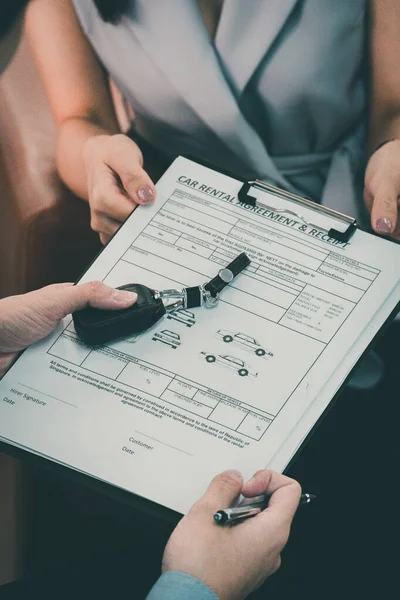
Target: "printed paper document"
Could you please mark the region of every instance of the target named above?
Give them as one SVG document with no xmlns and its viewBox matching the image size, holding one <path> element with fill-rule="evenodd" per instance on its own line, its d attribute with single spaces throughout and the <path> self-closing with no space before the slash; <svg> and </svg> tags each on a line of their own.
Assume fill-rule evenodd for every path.
<svg viewBox="0 0 400 600">
<path fill-rule="evenodd" d="M 82 278 L 82 282 L 98 279 L 114 287 L 137 281 L 157 290 L 204 284 L 243 250 L 249 255 L 252 264 L 223 291 L 217 308 L 200 308 L 168 314 L 148 332 L 99 347 L 88 347 L 78 339 L 69 316 L 54 334 L 25 352 L 0 382 L 0 439 L 181 512 L 186 512 L 216 473 L 228 468 L 239 468 L 246 478 L 267 465 L 282 471 L 303 439 L 315 423 L 365 349 L 400 300 L 400 246 L 357 230 L 348 243 L 340 243 L 291 215 L 271 210 L 286 208 L 288 202 L 260 190 L 253 193 L 270 208 L 253 207 L 239 203 L 240 181 L 179 157 L 159 182 L 155 205 L 137 208 Z M 334 227 L 332 220 L 307 210 L 309 222 Z"/>
</svg>

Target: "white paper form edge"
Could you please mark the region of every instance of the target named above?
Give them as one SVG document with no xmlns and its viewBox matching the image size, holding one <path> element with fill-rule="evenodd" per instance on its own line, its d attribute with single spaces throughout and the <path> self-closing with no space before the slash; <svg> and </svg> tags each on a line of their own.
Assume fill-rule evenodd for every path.
<svg viewBox="0 0 400 600">
<path fill-rule="evenodd" d="M 336 394 L 342 387 L 351 370 L 355 368 L 361 356 L 377 335 L 382 327 L 382 323 L 385 323 L 398 304 L 395 298 L 390 298 L 381 308 L 376 315 L 376 320 L 367 327 L 364 333 L 353 346 L 343 362 L 335 372 L 322 390 L 319 395 L 306 412 L 281 446 L 277 452 L 268 463 L 265 467 L 279 472 L 283 472 L 299 450 L 305 439 L 312 430 L 314 426 L 318 426 L 317 422 L 331 403 Z M 342 382 L 338 388 L 336 377 Z M 338 399 L 340 403 L 340 396 Z"/>
<path fill-rule="evenodd" d="M 300 442 L 323 411 L 326 405 L 328 405 L 334 393 L 346 376 L 352 365 L 358 358 L 367 344 L 364 335 L 358 338 L 358 344 L 353 345 L 346 357 L 347 369 L 344 363 L 342 363 L 342 374 L 339 367 L 335 369 L 326 385 L 322 389 L 317 399 L 307 408 L 307 412 L 301 416 L 296 425 L 289 435 L 289 440 L 280 445 L 269 464 L 278 470 L 282 470 L 287 461 Z M 149 497 L 139 491 L 136 492 L 134 486 L 127 487 L 121 484 L 121 475 L 118 483 L 115 478 L 111 481 L 99 475 L 99 466 L 92 471 L 78 468 L 71 464 L 61 460 L 52 458 L 50 459 L 61 464 L 68 464 L 70 468 L 87 474 L 101 481 L 107 481 L 116 487 L 130 490 L 140 496 Z M 373 322 L 368 324 L 368 331 L 374 329 L 378 330 L 385 319 L 385 315 L 389 313 L 388 307 L 391 299 L 398 295 L 398 290 L 393 290 L 384 306 L 374 314 Z M 112 252 L 114 256 L 118 254 L 120 250 L 125 248 L 127 236 L 124 236 L 124 225 L 118 234 L 111 243 L 113 245 Z M 252 458 L 251 464 L 244 464 L 243 457 L 241 467 L 244 471 L 259 468 L 266 463 L 262 460 L 262 456 L 258 456 L 256 462 L 254 451 L 251 455 L 247 456 L 246 460 Z M 180 502 L 176 506 L 172 506 L 175 502 L 170 500 L 169 504 L 171 508 L 183 510 L 187 510 L 188 506 Z M 105 264 L 113 264 L 109 257 L 109 252 L 108 255 L 103 257 L 102 269 L 106 272 Z M 191 162 L 184 159 L 178 159 L 183 171 L 186 165 L 190 169 Z M 93 278 L 90 271 L 83 276 L 83 281 L 87 281 Z M 199 494 L 204 487 L 208 482 L 204 478 L 204 481 L 199 482 Z M 235 179 L 231 178 L 231 187 L 237 188 L 239 182 Z M 155 502 L 163 503 L 162 497 L 158 497 L 149 498 Z M 42 456 L 49 456 L 42 452 L 31 450 L 30 451 Z M 226 175 L 220 175 L 223 179 L 221 186 L 228 179 Z M 151 207 L 145 208 L 152 214 L 155 209 Z M 27 448 L 25 446 L 11 442 L 16 446 Z M 214 172 L 214 177 L 219 177 L 218 173 Z M 376 240 L 385 244 L 389 243 L 381 240 Z M 227 467 L 233 467 L 237 465 L 227 465 Z M 211 465 L 207 472 L 212 471 Z M 197 168 L 206 169 L 197 165 Z M 232 181 L 236 184 L 232 187 Z M 275 447 L 277 447 L 276 440 L 275 441 Z M 333 392 L 330 397 L 331 390 Z"/>
</svg>

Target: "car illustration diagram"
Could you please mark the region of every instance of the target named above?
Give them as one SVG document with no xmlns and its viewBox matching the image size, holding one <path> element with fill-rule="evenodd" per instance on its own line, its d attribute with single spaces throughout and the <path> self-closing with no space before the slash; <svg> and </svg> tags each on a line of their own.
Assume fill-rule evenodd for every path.
<svg viewBox="0 0 400 600">
<path fill-rule="evenodd" d="M 235 371 L 242 377 L 248 376 L 253 377 L 257 377 L 259 373 L 252 372 L 249 367 L 242 359 L 229 355 L 216 354 L 204 351 L 200 353 L 205 359 L 209 363 L 215 363 L 221 366 L 226 367 Z"/>
<path fill-rule="evenodd" d="M 226 343 L 232 343 L 232 344 L 250 352 L 254 353 L 258 356 L 263 357 L 272 357 L 273 353 L 261 346 L 261 345 L 257 340 L 252 337 L 247 335 L 240 332 L 236 333 L 221 329 L 216 332 L 216 335 L 220 338 Z"/>
<path fill-rule="evenodd" d="M 179 310 L 166 314 L 168 319 L 174 320 L 187 326 L 187 327 L 191 327 L 195 324 L 196 320 L 195 319 L 195 315 L 190 311 L 183 309 Z"/>
<path fill-rule="evenodd" d="M 181 342 L 179 334 L 169 330 L 164 330 L 157 332 L 153 335 L 152 340 L 155 341 L 160 342 L 171 347 L 171 348 L 175 349 L 180 346 Z"/>
</svg>

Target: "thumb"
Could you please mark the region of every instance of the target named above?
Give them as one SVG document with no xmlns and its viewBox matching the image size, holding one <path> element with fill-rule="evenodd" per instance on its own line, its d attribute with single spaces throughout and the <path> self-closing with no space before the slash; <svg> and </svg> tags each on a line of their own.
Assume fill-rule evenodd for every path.
<svg viewBox="0 0 400 600">
<path fill-rule="evenodd" d="M 94 281 L 80 285 L 74 285 L 70 283 L 65 284 L 51 285 L 34 293 L 41 296 L 37 298 L 44 309 L 47 305 L 56 319 L 60 320 L 71 313 L 89 306 L 96 308 L 110 310 L 115 310 L 127 308 L 135 303 L 137 299 L 137 293 L 112 288 L 101 282 Z"/>
<path fill-rule="evenodd" d="M 398 207 L 398 194 L 395 186 L 387 186 L 386 188 L 380 189 L 374 194 L 371 216 L 372 227 L 378 234 L 390 235 L 394 231 L 396 227 Z"/>
<path fill-rule="evenodd" d="M 41 289 L 18 296 L 9 297 L 1 300 L 0 344 L 2 353 L 16 352 L 45 337 L 54 330 L 62 319 L 72 312 L 90 306 L 103 309 L 126 309 L 137 301 L 137 294 L 123 290 L 115 290 L 100 282 L 92 282 L 76 286 L 71 283 L 50 285 Z"/>
<path fill-rule="evenodd" d="M 206 492 L 198 502 L 198 505 L 203 506 L 207 506 L 208 510 L 216 511 L 225 508 L 230 507 L 238 497 L 241 491 L 243 483 L 243 479 L 241 473 L 235 470 L 228 470 L 213 478 Z"/>
</svg>

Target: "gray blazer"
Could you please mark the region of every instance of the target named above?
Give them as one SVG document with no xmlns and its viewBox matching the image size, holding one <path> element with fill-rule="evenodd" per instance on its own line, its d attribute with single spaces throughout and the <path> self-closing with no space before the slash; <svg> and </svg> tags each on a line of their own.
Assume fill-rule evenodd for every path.
<svg viewBox="0 0 400 600">
<path fill-rule="evenodd" d="M 141 136 L 172 157 L 184 153 L 201 158 L 249 178 L 256 176 L 362 219 L 365 215 L 361 198 L 362 185 L 357 178 L 363 167 L 365 104 L 365 78 L 363 65 L 367 0 L 225 0 L 215 40 L 210 39 L 195 0 L 135 0 L 134 7 L 117 26 L 103 23 L 92 0 L 73 0 L 83 28 L 102 62 L 136 112 L 135 127 Z"/>
<path fill-rule="evenodd" d="M 214 592 L 200 581 L 185 573 L 170 571 L 163 574 L 158 580 L 146 598 L 146 600 L 220 600 Z"/>
</svg>

